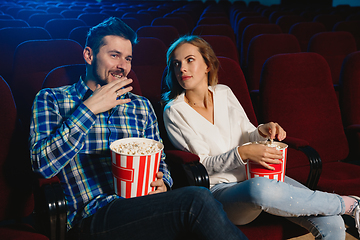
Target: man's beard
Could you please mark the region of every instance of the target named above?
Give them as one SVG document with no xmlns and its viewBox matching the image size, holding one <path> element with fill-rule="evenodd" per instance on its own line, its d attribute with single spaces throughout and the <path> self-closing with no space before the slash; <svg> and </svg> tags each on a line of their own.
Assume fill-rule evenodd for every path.
<svg viewBox="0 0 360 240">
<path fill-rule="evenodd" d="M 92 68 L 92 73 L 94 77 L 97 84 L 100 84 L 100 86 L 103 86 L 107 84 L 108 83 L 108 79 L 102 79 L 99 74 L 97 60 L 95 57 L 94 62 L 94 68 Z M 126 75 L 124 69 L 117 69 L 115 70 L 111 71 L 108 73 L 117 76 L 126 77 Z"/>
</svg>

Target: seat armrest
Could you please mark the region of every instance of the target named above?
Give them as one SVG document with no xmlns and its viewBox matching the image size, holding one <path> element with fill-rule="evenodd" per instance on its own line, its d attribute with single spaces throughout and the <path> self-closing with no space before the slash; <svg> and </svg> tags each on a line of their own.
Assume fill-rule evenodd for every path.
<svg viewBox="0 0 360 240">
<path fill-rule="evenodd" d="M 34 192 L 34 200 L 35 204 L 34 209 L 34 214 L 35 228 L 45 235 L 51 240 L 57 240 L 56 236 L 57 222 L 57 215 L 56 196 L 50 184 L 44 184 L 40 187 L 35 187 Z"/>
<path fill-rule="evenodd" d="M 60 181 L 57 176 L 47 179 L 39 177 L 35 177 L 34 192 L 34 196 L 35 202 L 34 213 L 37 230 L 38 229 L 48 236 L 50 240 L 65 240 L 67 229 L 67 209 L 66 202 L 63 190 L 60 183 Z"/>
<path fill-rule="evenodd" d="M 310 169 L 310 170 L 306 184 L 306 186 L 310 188 L 311 189 L 315 189 L 319 180 L 322 170 L 322 162 L 320 157 L 317 151 L 313 148 L 312 148 L 308 142 L 302 139 L 291 137 L 287 137 L 284 141 L 289 147 L 303 152 L 307 157 L 309 161 Z"/>
<path fill-rule="evenodd" d="M 174 181 L 173 189 L 181 187 L 188 186 L 201 186 L 209 188 L 210 184 L 208 174 L 205 168 L 199 161 L 200 160 L 198 156 L 194 154 L 187 152 L 179 150 L 165 150 L 166 156 L 166 163 L 168 164 L 171 175 Z"/>
<path fill-rule="evenodd" d="M 291 137 L 286 137 L 286 139 L 284 139 L 284 142 L 291 148 L 293 148 L 299 150 L 300 147 L 305 147 L 311 145 L 308 142 L 302 139 Z"/>
<path fill-rule="evenodd" d="M 345 129 L 346 132 L 349 133 L 356 133 L 360 132 L 360 124 L 354 124 L 347 126 Z"/>
</svg>

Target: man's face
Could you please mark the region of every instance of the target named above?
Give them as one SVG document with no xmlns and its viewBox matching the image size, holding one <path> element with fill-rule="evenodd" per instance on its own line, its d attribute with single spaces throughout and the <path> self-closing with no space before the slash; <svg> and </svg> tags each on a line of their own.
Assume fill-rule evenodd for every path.
<svg viewBox="0 0 360 240">
<path fill-rule="evenodd" d="M 132 50 L 132 45 L 130 41 L 121 37 L 113 35 L 110 35 L 103 38 L 105 44 L 101 46 L 98 53 L 94 56 L 91 62 L 93 79 L 97 84 L 104 85 L 117 79 L 121 77 L 126 77 L 131 70 Z"/>
</svg>

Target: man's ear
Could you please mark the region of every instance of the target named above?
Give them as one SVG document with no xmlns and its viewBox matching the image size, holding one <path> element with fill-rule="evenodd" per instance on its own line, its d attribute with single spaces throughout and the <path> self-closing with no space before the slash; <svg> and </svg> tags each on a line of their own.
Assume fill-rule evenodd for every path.
<svg viewBox="0 0 360 240">
<path fill-rule="evenodd" d="M 87 64 L 91 65 L 92 62 L 94 57 L 93 54 L 93 52 L 91 48 L 90 47 L 86 47 L 83 51 L 83 55 L 84 59 Z"/>
</svg>

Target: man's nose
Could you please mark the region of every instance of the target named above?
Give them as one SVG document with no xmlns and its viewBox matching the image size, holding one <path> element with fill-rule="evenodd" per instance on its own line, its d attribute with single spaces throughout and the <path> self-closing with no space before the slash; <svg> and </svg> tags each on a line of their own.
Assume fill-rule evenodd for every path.
<svg viewBox="0 0 360 240">
<path fill-rule="evenodd" d="M 126 67 L 125 60 L 123 59 L 119 59 L 116 66 L 118 69 L 125 69 Z"/>
</svg>

